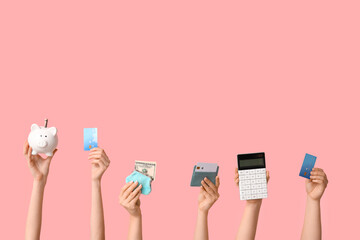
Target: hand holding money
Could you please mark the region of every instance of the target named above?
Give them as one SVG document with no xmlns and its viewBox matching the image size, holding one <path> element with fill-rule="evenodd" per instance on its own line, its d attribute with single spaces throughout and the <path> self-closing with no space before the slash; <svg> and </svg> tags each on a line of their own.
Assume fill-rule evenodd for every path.
<svg viewBox="0 0 360 240">
<path fill-rule="evenodd" d="M 140 204 L 140 199 L 142 185 L 138 185 L 138 182 L 129 182 L 125 184 L 125 185 L 121 190 L 119 197 L 119 203 L 128 211 L 131 216 L 137 216 L 141 215 Z"/>
</svg>

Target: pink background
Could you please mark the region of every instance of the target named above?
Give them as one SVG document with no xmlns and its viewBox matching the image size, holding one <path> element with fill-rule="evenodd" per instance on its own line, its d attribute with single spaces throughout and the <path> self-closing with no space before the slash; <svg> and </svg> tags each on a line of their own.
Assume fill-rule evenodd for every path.
<svg viewBox="0 0 360 240">
<path fill-rule="evenodd" d="M 212 239 L 234 239 L 244 205 L 239 199 L 239 192 L 232 182 L 237 153 L 265 151 L 271 176 L 268 199 L 263 202 L 257 235 L 258 239 L 298 239 L 302 228 L 305 204 L 304 179 L 297 177 L 306 152 L 319 156 L 316 166 L 324 168 L 329 177 L 329 185 L 322 201 L 323 239 L 355 239 L 358 234 L 359 133 L 359 79 L 360 49 L 359 21 L 359 1 L 274 1 L 95 1 L 0 1 L 0 67 L 1 133 L 0 144 L 2 148 L 0 182 L 1 188 L 0 221 L 1 239 L 23 239 L 27 210 L 33 181 L 21 151 L 33 122 L 42 124 L 45 117 L 49 118 L 49 125 L 59 128 L 59 150 L 53 161 L 45 195 L 42 239 L 89 239 L 90 197 L 90 166 L 83 148 L 83 127 L 95 127 L 99 128 L 99 145 L 105 148 L 113 163 L 103 177 L 103 195 L 105 211 L 107 239 L 125 239 L 128 225 L 128 215 L 118 203 L 118 195 L 127 175 L 133 170 L 135 160 L 157 161 L 158 173 L 151 195 L 142 197 L 142 207 L 145 239 L 192 239 L 195 224 L 198 188 L 189 187 L 193 166 L 199 161 L 217 162 L 220 166 L 221 197 L 210 212 L 210 234 Z"/>
</svg>

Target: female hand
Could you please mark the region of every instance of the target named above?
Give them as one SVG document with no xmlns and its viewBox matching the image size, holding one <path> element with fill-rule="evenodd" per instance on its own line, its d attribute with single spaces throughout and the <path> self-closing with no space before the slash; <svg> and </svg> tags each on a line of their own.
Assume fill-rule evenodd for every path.
<svg viewBox="0 0 360 240">
<path fill-rule="evenodd" d="M 92 168 L 92 180 L 100 181 L 102 177 L 102 176 L 110 164 L 110 161 L 104 150 L 100 148 L 94 148 L 90 150 L 89 154 L 88 159 L 91 160 Z"/>
<path fill-rule="evenodd" d="M 131 216 L 137 216 L 141 215 L 140 204 L 140 199 L 142 185 L 138 185 L 138 184 L 137 180 L 136 182 L 129 182 L 125 184 L 120 193 L 119 200 L 120 205 L 121 205 L 128 211 Z"/>
<path fill-rule="evenodd" d="M 324 169 L 318 168 L 313 168 L 313 169 L 310 174 L 310 180 L 306 178 L 306 184 L 305 182 L 306 190 L 306 191 L 309 197 L 314 200 L 319 201 L 324 193 L 325 190 L 327 186 L 328 182 L 327 176 L 323 170 Z"/>
<path fill-rule="evenodd" d="M 49 173 L 49 169 L 51 161 L 57 151 L 57 149 L 56 148 L 53 152 L 53 156 L 47 156 L 46 158 L 42 158 L 39 154 L 33 155 L 32 154 L 32 149 L 29 145 L 28 141 L 26 141 L 24 145 L 23 153 L 28 163 L 29 168 L 34 178 L 34 180 L 39 181 L 43 181 L 45 184 Z"/>
<path fill-rule="evenodd" d="M 219 198 L 220 196 L 218 192 L 219 187 L 220 185 L 220 181 L 218 175 L 216 178 L 216 185 L 213 184 L 209 179 L 205 178 L 204 179 L 201 183 L 202 184 L 199 195 L 198 200 L 198 206 L 199 210 L 207 213 L 213 205 Z"/>
</svg>

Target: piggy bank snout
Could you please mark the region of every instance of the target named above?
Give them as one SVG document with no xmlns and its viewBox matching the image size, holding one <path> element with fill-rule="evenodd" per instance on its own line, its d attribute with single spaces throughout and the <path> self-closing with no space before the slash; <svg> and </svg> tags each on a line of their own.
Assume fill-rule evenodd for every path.
<svg viewBox="0 0 360 240">
<path fill-rule="evenodd" d="M 48 142 L 44 140 L 41 140 L 37 143 L 38 147 L 45 148 L 48 144 Z"/>
</svg>

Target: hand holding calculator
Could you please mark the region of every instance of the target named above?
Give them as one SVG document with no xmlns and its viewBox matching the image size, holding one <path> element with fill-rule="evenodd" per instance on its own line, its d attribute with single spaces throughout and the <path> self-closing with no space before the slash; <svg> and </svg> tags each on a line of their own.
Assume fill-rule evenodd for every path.
<svg viewBox="0 0 360 240">
<path fill-rule="evenodd" d="M 240 200 L 247 200 L 260 199 L 267 198 L 268 195 L 267 186 L 265 159 L 265 153 L 253 153 L 251 154 L 240 154 L 236 157 L 238 157 L 238 168 L 239 180 Z"/>
</svg>

